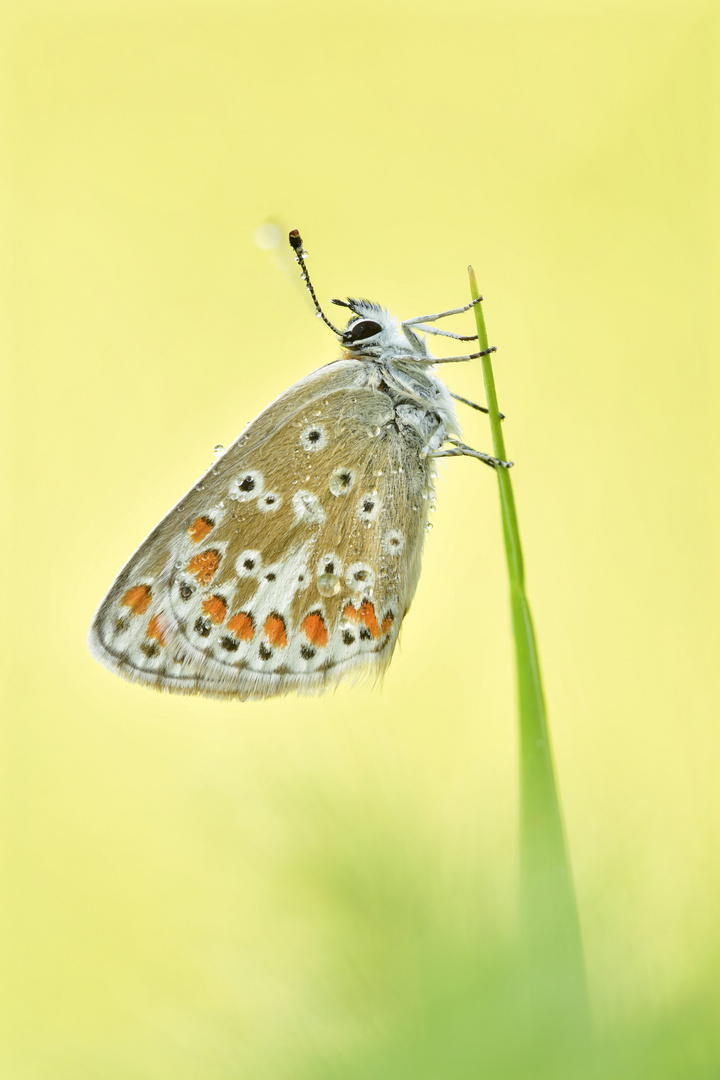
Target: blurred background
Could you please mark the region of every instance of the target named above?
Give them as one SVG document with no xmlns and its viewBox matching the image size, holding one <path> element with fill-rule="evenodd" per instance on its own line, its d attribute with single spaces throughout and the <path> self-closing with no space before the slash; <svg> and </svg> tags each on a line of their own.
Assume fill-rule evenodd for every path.
<svg viewBox="0 0 720 1080">
<path fill-rule="evenodd" d="M 444 1077 L 573 1075 L 560 1041 L 518 1030 L 499 986 L 516 915 L 517 765 L 512 646 L 496 479 L 474 460 L 444 462 L 418 593 L 384 685 L 347 686 L 318 698 L 232 703 L 160 695 L 117 679 L 91 660 L 84 639 L 96 606 L 130 552 L 245 424 L 289 384 L 335 356 L 334 338 L 315 317 L 284 239 L 289 227 L 301 229 L 318 297 L 366 295 L 406 318 L 468 300 L 467 263 L 474 265 L 483 295 L 510 455 L 595 1014 L 611 1076 L 716 1076 L 720 881 L 717 590 L 713 545 L 717 530 L 717 8 L 688 0 L 470 0 L 343 4 L 195 0 L 8 0 L 2 17 L 4 400 L 5 483 L 4 734 L 7 1071 L 12 1080 L 107 1078 Z M 482 401 L 479 366 L 441 368 L 454 391 Z M 468 410 L 464 435 L 474 447 L 491 449 L 487 424 Z"/>
</svg>

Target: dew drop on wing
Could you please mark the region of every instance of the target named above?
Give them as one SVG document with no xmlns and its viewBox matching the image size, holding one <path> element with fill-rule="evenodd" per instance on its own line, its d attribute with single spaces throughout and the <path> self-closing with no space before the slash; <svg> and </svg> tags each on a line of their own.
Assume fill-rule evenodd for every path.
<svg viewBox="0 0 720 1080">
<path fill-rule="evenodd" d="M 337 594 L 340 590 L 340 579 L 337 575 L 330 573 L 326 573 L 319 576 L 316 583 L 318 591 L 323 597 L 331 597 Z"/>
</svg>

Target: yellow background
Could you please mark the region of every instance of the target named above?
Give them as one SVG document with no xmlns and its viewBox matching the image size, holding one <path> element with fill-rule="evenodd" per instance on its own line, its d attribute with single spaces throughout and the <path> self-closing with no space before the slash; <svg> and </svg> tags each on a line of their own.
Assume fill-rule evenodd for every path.
<svg viewBox="0 0 720 1080">
<path fill-rule="evenodd" d="M 477 270 L 490 334 L 515 488 L 596 1015 L 609 1028 L 627 1016 L 656 1019 L 711 983 L 718 946 L 719 848 L 716 581 L 711 548 L 717 528 L 716 422 L 717 28 L 713 5 L 680 0 L 470 0 L 448 3 L 17 1 L 5 8 L 2 57 L 5 358 L 3 405 L 7 469 L 4 574 L 5 728 L 10 1069 L 14 1078 L 296 1076 L 299 1059 L 343 1053 L 373 1037 L 376 1004 L 391 983 L 401 1001 L 413 978 L 407 913 L 415 896 L 425 929 L 462 919 L 478 903 L 499 935 L 513 929 L 517 800 L 513 664 L 496 480 L 474 460 L 445 463 L 417 596 L 383 687 L 346 687 L 323 697 L 240 704 L 161 696 L 113 677 L 88 656 L 84 638 L 96 605 L 133 548 L 248 421 L 286 386 L 334 356 L 333 336 L 315 319 L 288 252 L 262 250 L 253 239 L 263 222 L 301 228 L 318 297 L 366 295 L 406 317 L 466 302 L 468 261 Z M 453 389 L 482 401 L 481 371 L 472 366 L 443 369 Z M 468 412 L 465 437 L 489 451 L 486 423 Z"/>
</svg>

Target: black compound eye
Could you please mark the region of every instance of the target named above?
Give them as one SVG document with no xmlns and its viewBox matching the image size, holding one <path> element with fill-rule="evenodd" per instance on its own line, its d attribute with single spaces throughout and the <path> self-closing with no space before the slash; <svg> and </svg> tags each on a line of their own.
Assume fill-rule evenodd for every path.
<svg viewBox="0 0 720 1080">
<path fill-rule="evenodd" d="M 346 330 L 343 335 L 343 343 L 354 343 L 374 336 L 381 332 L 382 328 L 381 325 L 373 320 L 363 319 L 355 323 Z"/>
</svg>

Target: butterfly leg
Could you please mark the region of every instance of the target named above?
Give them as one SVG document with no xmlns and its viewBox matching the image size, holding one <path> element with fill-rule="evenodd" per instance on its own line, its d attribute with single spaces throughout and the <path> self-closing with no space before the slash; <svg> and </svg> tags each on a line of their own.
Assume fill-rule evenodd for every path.
<svg viewBox="0 0 720 1080">
<path fill-rule="evenodd" d="M 463 313 L 475 307 L 483 298 L 478 297 L 462 307 L 451 309 L 438 313 L 417 317 L 403 321 L 403 326 L 411 326 L 427 322 L 434 322 L 442 318 Z"/>
<path fill-rule="evenodd" d="M 425 334 L 443 336 L 457 340 L 464 341 L 478 340 L 478 335 L 462 335 L 457 333 L 444 330 L 428 325 L 418 325 L 415 329 Z"/>
<path fill-rule="evenodd" d="M 452 398 L 473 408 L 486 414 L 490 414 L 488 408 L 477 404 L 457 394 L 451 393 Z M 505 420 L 505 414 L 499 413 L 500 420 Z"/>
<path fill-rule="evenodd" d="M 453 440 L 446 440 L 453 443 L 451 448 L 436 451 L 432 453 L 432 457 L 461 456 L 469 456 L 477 459 L 494 468 L 511 468 L 514 463 L 503 460 L 473 449 L 465 444 L 457 442 Z"/>
<path fill-rule="evenodd" d="M 437 358 L 431 358 L 423 362 L 432 365 L 467 361 L 488 355 L 497 351 L 497 347 L 493 346 L 475 353 L 451 357 Z"/>
<path fill-rule="evenodd" d="M 448 441 L 445 435 L 445 426 L 443 421 L 440 421 L 425 445 L 420 452 L 420 457 L 434 456 L 444 443 Z"/>
</svg>

